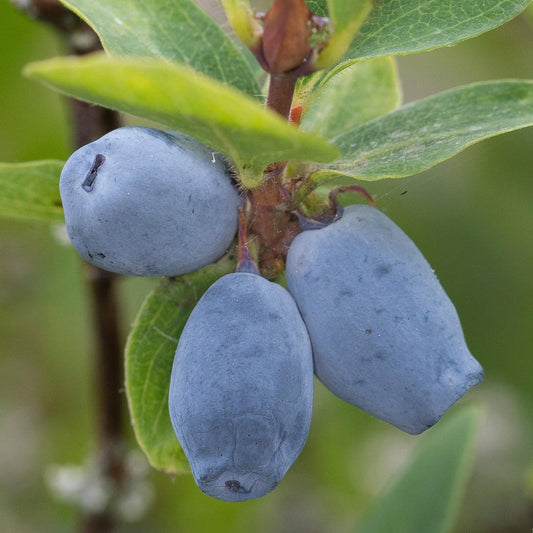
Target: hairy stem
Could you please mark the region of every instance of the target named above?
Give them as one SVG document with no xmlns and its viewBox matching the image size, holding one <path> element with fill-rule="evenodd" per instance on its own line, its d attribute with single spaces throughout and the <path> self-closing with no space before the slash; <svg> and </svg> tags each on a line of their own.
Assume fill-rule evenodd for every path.
<svg viewBox="0 0 533 533">
<path fill-rule="evenodd" d="M 292 101 L 297 80 L 297 77 L 284 77 L 273 75 L 270 78 L 269 90 L 267 98 L 266 107 L 273 110 L 285 118 L 289 119 Z"/>
<path fill-rule="evenodd" d="M 261 273 L 268 278 L 275 279 L 284 271 L 286 253 L 298 227 L 290 210 L 280 193 L 279 188 L 283 185 L 285 166 L 284 161 L 268 166 L 263 186 L 249 192 L 250 208 L 250 231 L 257 236 L 260 245 L 259 258 L 259 268 Z M 297 77 L 287 77 L 272 75 L 270 79 L 269 90 L 266 103 L 266 107 L 271 109 L 289 121 L 291 108 Z"/>
</svg>

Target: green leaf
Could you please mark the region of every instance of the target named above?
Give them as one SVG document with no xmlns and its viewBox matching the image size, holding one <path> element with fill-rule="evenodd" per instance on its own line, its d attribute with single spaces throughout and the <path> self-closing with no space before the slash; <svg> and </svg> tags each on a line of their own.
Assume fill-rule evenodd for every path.
<svg viewBox="0 0 533 533">
<path fill-rule="evenodd" d="M 188 463 L 173 430 L 168 411 L 168 393 L 172 366 L 178 339 L 189 315 L 196 303 L 202 295 L 218 278 L 232 270 L 232 263 L 226 259 L 195 273 L 177 278 L 165 279 L 145 300 L 136 319 L 126 345 L 126 390 L 132 422 L 137 440 L 152 466 L 169 474 L 177 474 L 189 471 Z"/>
<path fill-rule="evenodd" d="M 92 26 L 99 36 L 106 51 L 111 54 L 158 58 L 184 63 L 205 74 L 236 87 L 254 97 L 262 94 L 248 63 L 239 49 L 212 18 L 192 0 L 108 0 L 104 1 L 86 0 L 60 0 Z"/>
<path fill-rule="evenodd" d="M 262 27 L 256 18 L 248 0 L 220 0 L 224 8 L 228 21 L 236 34 L 244 45 L 250 48 L 257 46 L 260 40 L 262 33 Z"/>
<path fill-rule="evenodd" d="M 320 183 L 339 175 L 345 175 L 368 180 L 403 177 L 415 174 L 451 157 L 476 142 L 502 133 L 533 125 L 533 81 L 521 80 L 503 80 L 499 81 L 473 84 L 457 88 L 411 103 L 373 121 L 354 128 L 332 140 L 342 152 L 341 159 L 313 176 L 314 181 Z"/>
<path fill-rule="evenodd" d="M 263 170 L 269 163 L 291 159 L 325 162 L 334 160 L 338 155 L 337 149 L 319 136 L 301 131 L 291 126 L 272 111 L 263 109 L 258 103 L 242 93 L 181 65 L 156 60 L 110 57 L 100 54 L 81 58 L 58 58 L 28 65 L 25 73 L 77 98 L 156 121 L 196 138 L 228 156 L 236 165 L 244 186 L 251 188 L 260 185 Z"/>
<path fill-rule="evenodd" d="M 356 529 L 356 533 L 448 533 L 451 528 L 473 465 L 474 438 L 479 419 L 478 409 L 466 408 L 448 420 L 442 422 L 423 438 L 412 461 L 405 470 L 388 488 L 375 504 L 360 526 Z"/>
<path fill-rule="evenodd" d="M 304 112 L 301 125 L 302 129 L 315 132 L 329 139 L 333 138 L 357 126 L 370 121 L 397 108 L 401 102 L 401 94 L 396 66 L 393 58 L 388 57 L 362 62 L 358 62 L 336 74 L 330 76 L 310 94 L 309 101 L 304 106 Z"/>
<path fill-rule="evenodd" d="M 526 10 L 525 11 L 526 19 L 529 20 L 530 24 L 533 24 L 533 3 L 530 3 Z"/>
<path fill-rule="evenodd" d="M 306 3 L 313 13 L 319 16 L 328 17 L 328 4 L 327 0 L 306 0 Z"/>
<path fill-rule="evenodd" d="M 373 2 L 373 0 L 328 0 L 328 7 L 329 17 L 334 26 L 335 31 L 342 31 L 351 25 L 353 19 L 358 18 L 361 11 L 365 9 L 364 4 Z"/>
<path fill-rule="evenodd" d="M 58 220 L 63 220 L 63 212 L 59 190 L 59 178 L 64 162 L 53 160 L 20 163 L 0 163 L 0 216 L 14 218 L 49 221 Z"/>
<path fill-rule="evenodd" d="M 328 11 L 333 30 L 330 36 L 327 47 L 321 52 L 317 61 L 315 64 L 317 68 L 321 68 L 333 65 L 343 56 L 348 49 L 354 37 L 372 9 L 374 0 L 328 0 Z"/>
<path fill-rule="evenodd" d="M 529 4 L 531 0 L 379 0 L 350 46 L 344 59 L 367 58 L 388 55 L 405 54 L 438 48 L 476 36 L 492 29 L 515 17 Z"/>
</svg>

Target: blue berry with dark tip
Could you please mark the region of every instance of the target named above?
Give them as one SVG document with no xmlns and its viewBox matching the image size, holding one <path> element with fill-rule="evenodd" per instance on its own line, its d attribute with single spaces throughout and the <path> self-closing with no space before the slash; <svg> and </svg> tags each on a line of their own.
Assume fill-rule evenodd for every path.
<svg viewBox="0 0 533 533">
<path fill-rule="evenodd" d="M 252 273 L 238 272 L 222 277 L 209 288 L 192 311 L 179 340 L 172 371 L 169 395 L 170 416 L 176 434 L 189 461 L 195 481 L 203 492 L 215 498 L 235 502 L 263 496 L 275 488 L 299 454 L 307 438 L 311 418 L 313 391 L 313 368 L 311 347 L 307 331 L 292 297 L 280 286 Z"/>
<path fill-rule="evenodd" d="M 123 127 L 115 130 L 76 151 L 66 163 L 61 174 L 60 189 L 67 229 L 71 242 L 83 258 L 102 269 L 123 274 L 145 276 L 175 276 L 199 269 L 219 259 L 232 243 L 237 229 L 238 211 L 241 199 L 228 174 L 227 166 L 222 157 L 195 140 L 181 134 L 143 127 Z"/>
<path fill-rule="evenodd" d="M 296 237 L 290 246 L 286 267 L 287 285 L 299 308 L 311 338 L 316 376 L 337 396 L 375 416 L 411 434 L 418 434 L 436 423 L 451 405 L 464 395 L 468 389 L 482 380 L 484 371 L 468 350 L 457 313 L 427 261 L 406 234 L 380 211 L 370 206 L 354 205 L 346 208 L 340 219 L 321 229 L 305 231 Z"/>
</svg>

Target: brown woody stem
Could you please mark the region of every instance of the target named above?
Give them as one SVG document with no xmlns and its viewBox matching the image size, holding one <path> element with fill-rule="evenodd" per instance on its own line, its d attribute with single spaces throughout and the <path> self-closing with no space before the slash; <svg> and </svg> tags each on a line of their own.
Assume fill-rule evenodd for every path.
<svg viewBox="0 0 533 533">
<path fill-rule="evenodd" d="M 120 316 L 115 274 L 111 274 L 92 265 L 86 264 L 85 276 L 91 301 L 92 323 L 95 340 L 94 360 L 95 364 L 95 389 L 97 400 L 96 428 L 97 434 L 97 465 L 102 481 L 111 485 L 116 493 L 120 488 L 124 480 L 125 469 L 123 455 L 124 451 L 123 388 L 123 345 L 120 330 Z M 103 49 L 97 36 L 87 24 L 56 0 L 13 0 L 13 4 L 33 18 L 51 25 L 64 37 L 69 54 L 82 55 Z M 87 144 L 121 125 L 120 117 L 116 112 L 69 98 L 73 123 L 73 142 L 75 149 Z M 80 533 L 110 533 L 114 528 L 116 519 L 112 510 L 107 507 L 101 511 L 87 512 L 81 517 Z"/>
<path fill-rule="evenodd" d="M 73 143 L 75 147 L 80 147 L 92 142 L 112 130 L 121 126 L 121 122 L 118 114 L 114 111 L 71 98 L 68 98 L 71 110 L 71 114 L 73 125 Z"/>
<path fill-rule="evenodd" d="M 85 276 L 92 307 L 92 324 L 96 343 L 94 351 L 96 405 L 97 459 L 102 479 L 111 484 L 114 492 L 118 492 L 124 480 L 125 471 L 124 458 L 124 422 L 123 418 L 124 402 L 122 391 L 123 387 L 123 344 L 120 332 L 120 320 L 119 301 L 116 284 L 118 277 L 95 266 L 86 263 Z M 89 143 L 121 125 L 120 116 L 114 111 L 70 98 L 73 122 L 73 134 L 75 146 L 79 147 Z M 114 530 L 116 519 L 111 510 L 106 508 L 100 512 L 87 512 L 81 518 L 81 533 L 109 533 Z"/>
<path fill-rule="evenodd" d="M 285 77 L 272 75 L 270 78 L 269 90 L 266 103 L 266 107 L 271 109 L 287 119 L 289 119 L 294 92 L 297 80 L 297 77 Z"/>
<path fill-rule="evenodd" d="M 124 479 L 125 470 L 123 456 L 124 449 L 123 420 L 123 372 L 122 341 L 120 333 L 120 320 L 119 303 L 116 284 L 117 276 L 86 263 L 85 277 L 91 301 L 91 317 L 95 338 L 94 362 L 95 366 L 94 378 L 97 404 L 96 416 L 97 440 L 97 458 L 100 474 L 106 482 L 110 482 L 115 491 L 119 489 Z M 81 518 L 81 533 L 109 533 L 114 529 L 115 517 L 108 508 L 102 511 L 87 513 Z"/>
</svg>

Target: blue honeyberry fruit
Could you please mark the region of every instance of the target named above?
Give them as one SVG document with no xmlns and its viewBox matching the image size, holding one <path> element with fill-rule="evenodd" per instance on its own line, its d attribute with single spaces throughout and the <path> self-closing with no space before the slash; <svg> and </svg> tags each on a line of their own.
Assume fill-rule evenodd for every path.
<svg viewBox="0 0 533 533">
<path fill-rule="evenodd" d="M 115 130 L 76 151 L 67 161 L 61 174 L 60 189 L 68 234 L 72 243 L 81 256 L 91 263 L 105 270 L 129 275 L 150 276 L 175 276 L 199 269 L 215 261 L 225 253 L 234 238 L 237 228 L 240 197 L 232 183 L 222 157 L 195 140 L 176 132 L 169 132 L 143 127 L 124 127 Z"/>
<path fill-rule="evenodd" d="M 204 493 L 218 499 L 235 502 L 260 497 L 268 493 L 279 483 L 302 449 L 307 437 L 311 418 L 313 390 L 313 366 L 310 340 L 296 305 L 289 293 L 280 286 L 252 273 L 239 272 L 222 277 L 209 288 L 192 311 L 179 340 L 172 371 L 169 395 L 169 410 L 174 430 L 189 461 L 195 481 Z"/>
<path fill-rule="evenodd" d="M 296 237 L 290 246 L 286 267 L 287 285 L 299 308 L 311 338 L 316 376 L 325 386 L 342 399 L 411 434 L 417 434 L 432 426 L 468 389 L 482 380 L 483 370 L 467 348 L 457 313 L 427 261 L 407 235 L 382 213 L 370 206 L 354 205 L 346 208 L 340 219 L 322 229 L 305 231 Z"/>
</svg>

